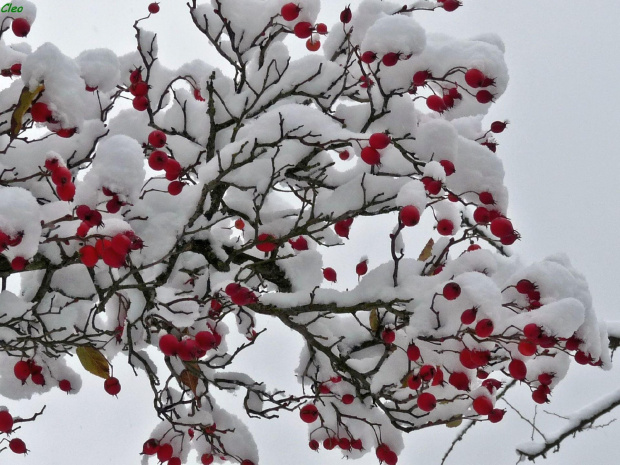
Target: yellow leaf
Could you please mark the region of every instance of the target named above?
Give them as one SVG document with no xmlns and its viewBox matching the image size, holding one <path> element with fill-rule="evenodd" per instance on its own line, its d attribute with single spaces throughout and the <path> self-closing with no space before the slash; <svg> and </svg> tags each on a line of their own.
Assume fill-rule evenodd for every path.
<svg viewBox="0 0 620 465">
<path fill-rule="evenodd" d="M 424 248 L 420 254 L 418 258 L 418 261 L 425 261 L 431 256 L 432 248 L 434 244 L 434 242 L 432 238 L 429 240 Z"/>
<path fill-rule="evenodd" d="M 76 353 L 83 367 L 89 372 L 99 377 L 106 379 L 110 377 L 109 370 L 109 363 L 99 350 L 91 346 L 84 346 L 76 348 Z"/>
<path fill-rule="evenodd" d="M 23 88 L 19 98 L 19 102 L 13 113 L 11 120 L 11 139 L 16 138 L 22 127 L 22 123 L 23 117 L 28 110 L 30 109 L 32 102 L 40 92 L 44 91 L 44 86 L 40 85 L 32 92 L 26 87 Z"/>
<path fill-rule="evenodd" d="M 451 421 L 445 424 L 449 428 L 454 428 L 460 426 L 462 423 L 462 418 L 458 418 Z"/>
<path fill-rule="evenodd" d="M 370 313 L 369 320 L 370 327 L 373 332 L 377 332 L 379 328 L 379 320 L 378 309 L 372 309 Z"/>
</svg>

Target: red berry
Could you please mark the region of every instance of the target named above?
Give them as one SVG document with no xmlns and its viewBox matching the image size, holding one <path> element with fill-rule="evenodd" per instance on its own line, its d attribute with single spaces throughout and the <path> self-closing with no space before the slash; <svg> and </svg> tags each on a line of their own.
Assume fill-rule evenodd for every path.
<svg viewBox="0 0 620 465">
<path fill-rule="evenodd" d="M 473 68 L 468 70 L 465 74 L 465 81 L 470 87 L 475 88 L 481 87 L 486 77 L 483 72 L 477 69 Z"/>
<path fill-rule="evenodd" d="M 43 386 L 45 385 L 45 379 L 42 373 L 38 372 L 40 373 L 33 373 L 31 378 L 33 383 L 36 385 Z"/>
<path fill-rule="evenodd" d="M 294 33 L 297 37 L 301 39 L 305 39 L 309 38 L 312 34 L 312 24 L 308 22 L 300 22 L 295 25 L 293 29 Z"/>
<path fill-rule="evenodd" d="M 170 195 L 175 196 L 181 193 L 185 184 L 183 182 L 179 181 L 172 181 L 168 186 L 167 190 Z"/>
<path fill-rule="evenodd" d="M 171 356 L 176 355 L 179 347 L 179 341 L 174 335 L 170 334 L 166 334 L 159 339 L 159 347 L 162 352 L 167 356 Z"/>
<path fill-rule="evenodd" d="M 13 20 L 11 27 L 14 34 L 18 37 L 26 37 L 30 31 L 30 25 L 26 19 L 22 18 L 17 18 Z"/>
<path fill-rule="evenodd" d="M 420 368 L 418 375 L 423 381 L 428 382 L 432 380 L 436 372 L 436 370 L 434 366 L 430 365 L 425 365 Z"/>
<path fill-rule="evenodd" d="M 149 102 L 147 97 L 143 96 L 139 96 L 134 98 L 132 104 L 134 108 L 138 111 L 145 111 L 148 107 Z"/>
<path fill-rule="evenodd" d="M 393 330 L 389 329 L 384 329 L 382 332 L 382 337 L 383 341 L 387 344 L 391 344 L 394 342 L 395 338 L 395 333 Z"/>
<path fill-rule="evenodd" d="M 130 93 L 135 97 L 139 97 L 146 96 L 148 93 L 149 89 L 149 85 L 146 83 L 142 81 L 130 85 L 129 89 Z"/>
<path fill-rule="evenodd" d="M 547 390 L 543 389 L 540 389 L 545 387 L 547 386 L 539 386 L 539 388 L 538 388 L 532 392 L 532 398 L 535 402 L 539 404 L 543 404 L 548 402 L 548 394 Z"/>
<path fill-rule="evenodd" d="M 368 271 L 367 260 L 363 260 L 365 261 L 362 261 L 356 265 L 356 274 L 359 276 L 365 275 L 367 272 Z"/>
<path fill-rule="evenodd" d="M 214 459 L 213 455 L 211 454 L 206 453 L 201 456 L 201 464 L 204 465 L 210 465 L 213 463 Z"/>
<path fill-rule="evenodd" d="M 475 332 L 477 336 L 481 338 L 485 338 L 491 335 L 494 329 L 493 322 L 489 319 L 483 319 L 478 322 L 475 328 Z"/>
<path fill-rule="evenodd" d="M 114 377 L 110 377 L 105 380 L 104 385 L 104 389 L 108 394 L 116 396 L 120 391 L 121 387 L 120 383 L 118 379 Z"/>
<path fill-rule="evenodd" d="M 494 96 L 492 93 L 487 90 L 481 90 L 477 92 L 476 96 L 476 100 L 480 103 L 484 104 L 488 103 L 492 101 Z"/>
<path fill-rule="evenodd" d="M 461 290 L 460 286 L 456 283 L 454 282 L 450 282 L 445 285 L 443 289 L 443 295 L 446 300 L 454 300 L 460 296 Z"/>
<path fill-rule="evenodd" d="M 215 349 L 218 345 L 217 339 L 213 333 L 209 331 L 201 331 L 196 334 L 195 339 L 199 347 L 204 350 L 208 350 Z"/>
<path fill-rule="evenodd" d="M 306 42 L 306 47 L 308 51 L 314 52 L 319 50 L 321 45 L 320 40 L 314 40 L 310 37 Z"/>
<path fill-rule="evenodd" d="M 350 22 L 352 18 L 352 13 L 350 8 L 348 7 L 346 7 L 340 14 L 340 21 L 345 24 Z"/>
<path fill-rule="evenodd" d="M 424 71 L 418 71 L 414 73 L 412 82 L 414 86 L 418 87 L 421 86 L 425 85 L 427 80 L 431 77 L 431 73 L 426 70 L 422 70 Z"/>
<path fill-rule="evenodd" d="M 391 142 L 391 137 L 384 133 L 375 133 L 370 136 L 369 141 L 369 145 L 374 148 L 378 150 L 386 148 Z"/>
<path fill-rule="evenodd" d="M 296 4 L 291 2 L 286 4 L 282 6 L 281 11 L 282 18 L 286 21 L 292 21 L 296 19 L 299 15 L 301 8 Z"/>
<path fill-rule="evenodd" d="M 10 70 L 12 75 L 21 75 L 21 63 L 16 63 L 12 65 L 11 64 Z"/>
<path fill-rule="evenodd" d="M 130 250 L 131 245 L 132 241 L 127 235 L 120 233 L 114 236 L 111 241 L 111 247 L 117 254 L 125 256 Z"/>
<path fill-rule="evenodd" d="M 400 54 L 395 52 L 390 52 L 386 54 L 382 57 L 382 62 L 385 66 L 389 67 L 393 66 L 397 64 L 400 58 Z"/>
<path fill-rule="evenodd" d="M 135 68 L 130 74 L 130 82 L 133 84 L 137 83 L 141 81 L 142 81 L 141 70 L 140 68 Z"/>
<path fill-rule="evenodd" d="M 499 217 L 492 220 L 490 225 L 491 233 L 497 237 L 504 237 L 514 233 L 514 229 L 511 222 L 507 218 L 503 217 Z"/>
<path fill-rule="evenodd" d="M 9 441 L 9 447 L 11 451 L 17 454 L 26 454 L 27 450 L 26 446 L 23 440 L 22 440 L 18 438 L 14 438 Z"/>
<path fill-rule="evenodd" d="M 6 433 L 10 433 L 12 430 L 14 422 L 13 418 L 7 410 L 2 410 L 4 411 L 0 411 L 0 432 Z"/>
<path fill-rule="evenodd" d="M 472 358 L 472 351 L 466 348 L 465 348 L 460 352 L 459 356 L 459 360 L 462 365 L 466 368 L 470 369 L 474 369 L 477 368 L 477 365 Z"/>
<path fill-rule="evenodd" d="M 518 345 L 518 352 L 525 356 L 531 356 L 535 354 L 537 350 L 537 348 L 536 344 L 532 341 L 528 339 L 525 339 L 520 341 Z"/>
<path fill-rule="evenodd" d="M 342 160 L 348 160 L 350 156 L 349 152 L 346 150 L 343 151 L 339 153 L 339 158 Z"/>
<path fill-rule="evenodd" d="M 344 394 L 342 398 L 342 403 L 346 404 L 347 405 L 351 404 L 354 402 L 355 398 L 352 394 Z"/>
<path fill-rule="evenodd" d="M 245 224 L 245 222 L 241 219 L 240 218 L 236 220 L 234 224 L 235 228 L 236 228 L 240 230 L 244 230 Z"/>
<path fill-rule="evenodd" d="M 55 131 L 56 134 L 60 137 L 65 138 L 69 138 L 73 136 L 76 132 L 77 128 L 73 127 L 75 128 L 61 128 Z"/>
<path fill-rule="evenodd" d="M 447 108 L 444 101 L 442 97 L 437 95 L 430 95 L 426 100 L 427 107 L 432 110 L 441 113 L 447 109 Z"/>
<path fill-rule="evenodd" d="M 477 308 L 474 308 L 476 307 L 465 310 L 461 315 L 461 320 L 462 324 L 467 325 L 471 324 L 475 321 L 477 313 Z"/>
<path fill-rule="evenodd" d="M 290 245 L 291 244 L 292 249 L 299 251 L 308 250 L 308 244 L 306 239 L 302 236 L 301 236 L 296 240 L 295 241 L 289 240 Z"/>
<path fill-rule="evenodd" d="M 443 7 L 445 11 L 450 12 L 451 12 L 457 9 L 462 4 L 457 0 L 444 0 L 443 3 Z"/>
<path fill-rule="evenodd" d="M 328 33 L 327 25 L 323 23 L 318 23 L 316 26 L 316 31 L 317 33 L 323 35 Z"/>
<path fill-rule="evenodd" d="M 368 64 L 372 63 L 376 60 L 377 56 L 373 51 L 366 51 L 364 52 L 363 52 L 360 58 L 361 61 Z"/>
<path fill-rule="evenodd" d="M 413 343 L 408 346 L 407 351 L 407 356 L 410 361 L 417 361 L 420 357 L 420 349 Z"/>
<path fill-rule="evenodd" d="M 411 205 L 407 205 L 400 210 L 399 215 L 400 220 L 403 224 L 403 225 L 408 227 L 417 225 L 420 219 L 420 215 L 419 211 L 416 206 Z"/>
<path fill-rule="evenodd" d="M 454 231 L 454 225 L 452 221 L 448 219 L 442 219 L 438 222 L 437 227 L 437 229 L 438 233 L 445 236 L 452 235 L 453 235 Z"/>
<path fill-rule="evenodd" d="M 158 3 L 152 3 L 148 5 L 148 11 L 153 14 L 155 14 L 159 12 L 160 8 Z"/>
<path fill-rule="evenodd" d="M 59 389 L 65 392 L 69 393 L 72 389 L 71 383 L 69 380 L 65 379 L 59 381 Z"/>
<path fill-rule="evenodd" d="M 72 174 L 70 170 L 64 166 L 60 166 L 52 172 L 51 180 L 56 186 L 64 184 L 71 182 L 72 178 Z"/>
<path fill-rule="evenodd" d="M 151 152 L 148 161 L 149 167 L 156 171 L 163 170 L 169 158 L 165 152 L 158 150 Z"/>
<path fill-rule="evenodd" d="M 181 465 L 182 463 L 180 458 L 178 457 L 173 457 L 169 459 L 168 464 L 169 465 Z M 241 463 L 244 464 L 245 460 Z"/>
<path fill-rule="evenodd" d="M 165 163 L 163 168 L 166 174 L 165 175 L 166 179 L 172 181 L 178 178 L 182 170 L 180 163 L 176 159 L 168 158 Z"/>
<path fill-rule="evenodd" d="M 53 172 L 60 166 L 60 162 L 59 159 L 55 158 L 49 158 L 45 161 L 44 165 L 47 170 Z"/>
<path fill-rule="evenodd" d="M 486 415 L 490 414 L 493 410 L 493 404 L 492 400 L 488 397 L 483 395 L 474 399 L 472 406 L 475 411 L 480 415 Z"/>
<path fill-rule="evenodd" d="M 27 380 L 31 374 L 30 370 L 30 366 L 27 361 L 19 360 L 14 366 L 14 374 L 16 378 L 23 382 Z"/>
<path fill-rule="evenodd" d="M 436 399 L 434 395 L 428 392 L 424 392 L 418 396 L 417 403 L 418 407 L 425 412 L 429 412 L 433 410 L 436 406 Z"/>
<path fill-rule="evenodd" d="M 337 235 L 341 237 L 343 237 L 348 238 L 350 230 L 350 223 L 346 220 L 341 220 L 334 225 L 334 229 Z"/>
<path fill-rule="evenodd" d="M 519 293 L 524 294 L 529 294 L 532 292 L 536 291 L 536 286 L 530 280 L 524 279 L 522 279 L 518 281 L 516 285 L 516 289 Z"/>
<path fill-rule="evenodd" d="M 497 423 L 502 420 L 506 411 L 502 409 L 493 409 L 488 415 L 488 420 L 492 423 Z"/>
<path fill-rule="evenodd" d="M 448 382 L 457 389 L 465 391 L 469 391 L 469 386 L 470 382 L 469 378 L 466 373 L 460 372 L 453 372 L 450 376 Z"/>
<path fill-rule="evenodd" d="M 193 91 L 194 97 L 195 99 L 199 101 L 205 101 L 201 94 L 200 89 L 196 88 L 195 87 Z"/>
<path fill-rule="evenodd" d="M 412 373 L 407 379 L 407 383 L 409 388 L 413 390 L 417 390 L 421 385 L 422 381 L 420 377 Z"/>
<path fill-rule="evenodd" d="M 337 280 L 337 276 L 336 272 L 333 268 L 329 267 L 328 267 L 324 269 L 323 270 L 323 275 L 325 279 L 332 282 L 336 282 Z"/>
<path fill-rule="evenodd" d="M 30 111 L 33 121 L 41 123 L 41 122 L 45 122 L 49 120 L 52 116 L 52 112 L 46 104 L 41 102 L 36 102 L 38 103 L 33 104 Z M 50 169 L 47 165 L 47 160 L 46 163 L 46 168 Z"/>
<path fill-rule="evenodd" d="M 164 146 L 166 144 L 167 138 L 166 134 L 163 132 L 159 130 L 155 130 L 150 133 L 148 137 L 148 141 L 150 145 L 156 148 L 160 148 Z"/>
<path fill-rule="evenodd" d="M 503 132 L 507 125 L 507 122 L 498 121 L 494 121 L 491 125 L 490 130 L 494 133 L 499 133 Z"/>
<path fill-rule="evenodd" d="M 525 363 L 521 360 L 515 359 L 510 362 L 508 367 L 508 371 L 513 378 L 519 380 L 525 380 L 527 373 L 527 369 Z"/>
<path fill-rule="evenodd" d="M 165 462 L 169 461 L 172 456 L 174 452 L 173 448 L 170 444 L 166 443 L 164 444 L 160 444 L 157 451 L 157 457 L 160 462 Z"/>
<path fill-rule="evenodd" d="M 363 448 L 363 444 L 361 440 L 362 439 L 353 439 L 351 442 L 351 448 L 357 450 L 362 450 Z"/>
<path fill-rule="evenodd" d="M 578 350 L 575 354 L 575 361 L 579 364 L 584 365 L 589 364 L 592 359 L 591 359 L 590 355 L 580 350 Z"/>
<path fill-rule="evenodd" d="M 300 417 L 303 421 L 307 423 L 311 423 L 315 421 L 319 418 L 318 408 L 313 404 L 305 404 L 300 410 Z"/>
<path fill-rule="evenodd" d="M 442 187 L 442 183 L 440 180 L 436 180 L 431 177 L 426 176 L 421 179 L 426 191 L 431 195 L 436 195 L 440 192 Z"/>
<path fill-rule="evenodd" d="M 473 214 L 473 217 L 477 224 L 485 224 L 489 223 L 490 219 L 490 215 L 489 210 L 484 207 L 481 206 L 476 208 Z"/>
<path fill-rule="evenodd" d="M 79 253 L 81 262 L 87 267 L 91 268 L 95 266 L 99 260 L 99 256 L 95 248 L 91 245 L 87 245 L 79 248 Z"/>
<path fill-rule="evenodd" d="M 256 246 L 258 250 L 267 253 L 272 251 L 276 249 L 277 245 L 275 242 L 276 238 L 270 234 L 263 233 L 258 236 L 258 242 Z"/>
<path fill-rule="evenodd" d="M 314 440 L 309 441 L 309 445 L 310 449 L 315 451 L 319 449 L 320 446 L 319 445 L 318 441 L 313 439 Z"/>
<path fill-rule="evenodd" d="M 554 375 L 550 373 L 541 373 L 538 377 L 538 379 L 539 383 L 543 385 L 548 386 L 553 382 Z"/>
<path fill-rule="evenodd" d="M 479 198 L 480 202 L 486 205 L 491 205 L 495 204 L 495 201 L 492 194 L 489 192 L 484 191 L 486 192 L 482 192 L 479 194 Z"/>
<path fill-rule="evenodd" d="M 525 337 L 531 340 L 536 340 L 542 335 L 542 331 L 541 328 L 534 323 L 531 323 L 524 326 L 523 331 Z"/>
<path fill-rule="evenodd" d="M 369 146 L 362 149 L 361 153 L 361 157 L 364 162 L 370 165 L 376 165 L 380 164 L 380 153 L 374 148 Z"/>
<path fill-rule="evenodd" d="M 11 268 L 15 271 L 20 271 L 24 270 L 28 263 L 28 262 L 24 257 L 18 256 L 11 261 Z"/>
<path fill-rule="evenodd" d="M 448 160 L 442 160 L 438 163 L 443 167 L 446 174 L 447 177 L 451 175 L 455 172 L 455 168 L 454 163 Z"/>
</svg>

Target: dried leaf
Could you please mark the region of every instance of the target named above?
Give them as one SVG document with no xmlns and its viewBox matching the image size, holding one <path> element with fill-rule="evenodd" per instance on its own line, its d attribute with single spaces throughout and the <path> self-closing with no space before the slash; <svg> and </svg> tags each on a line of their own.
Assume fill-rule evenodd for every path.
<svg viewBox="0 0 620 465">
<path fill-rule="evenodd" d="M 22 127 L 22 122 L 24 114 L 30 109 L 32 102 L 40 92 L 44 91 L 44 86 L 40 85 L 32 92 L 26 87 L 23 88 L 20 96 L 18 104 L 12 115 L 11 122 L 11 139 L 16 138 Z"/>
<path fill-rule="evenodd" d="M 452 421 L 446 423 L 446 426 L 449 428 L 454 428 L 460 426 L 462 423 L 462 418 L 457 418 L 453 420 L 450 420 Z"/>
<path fill-rule="evenodd" d="M 369 317 L 369 322 L 371 330 L 376 333 L 378 331 L 380 323 L 379 319 L 378 310 L 377 308 L 371 310 Z"/>
<path fill-rule="evenodd" d="M 420 254 L 418 258 L 418 261 L 425 261 L 431 256 L 432 248 L 434 244 L 434 242 L 432 238 L 429 240 Z"/>
<path fill-rule="evenodd" d="M 199 380 L 197 376 L 190 371 L 186 369 L 181 372 L 180 376 L 180 380 L 185 386 L 189 387 L 192 392 L 196 395 L 196 391 Z"/>
<path fill-rule="evenodd" d="M 83 367 L 89 372 L 99 377 L 106 379 L 110 378 L 109 369 L 109 364 L 106 358 L 101 353 L 99 350 L 91 346 L 84 346 L 76 348 L 76 353 Z"/>
</svg>

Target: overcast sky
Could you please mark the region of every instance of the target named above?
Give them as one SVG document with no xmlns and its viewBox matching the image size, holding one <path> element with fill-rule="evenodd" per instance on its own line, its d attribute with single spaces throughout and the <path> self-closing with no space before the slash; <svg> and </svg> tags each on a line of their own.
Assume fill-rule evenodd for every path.
<svg viewBox="0 0 620 465">
<path fill-rule="evenodd" d="M 513 249 L 528 261 L 539 260 L 552 253 L 566 252 L 577 269 L 587 277 L 600 318 L 620 321 L 617 295 L 620 276 L 620 221 L 618 213 L 620 158 L 618 143 L 620 95 L 620 61 L 618 56 L 620 3 L 598 0 L 586 2 L 515 0 L 464 0 L 465 6 L 454 12 L 420 12 L 415 18 L 430 31 L 438 31 L 464 38 L 484 32 L 496 32 L 504 39 L 510 79 L 508 90 L 493 107 L 486 121 L 510 119 L 509 128 L 497 137 L 510 197 L 509 215 L 524 238 Z M 48 405 L 45 415 L 18 433 L 32 451 L 27 457 L 9 457 L 10 452 L 3 453 L 1 463 L 60 465 L 138 464 L 138 453 L 156 421 L 145 379 L 133 377 L 120 358 L 115 361 L 115 372 L 124 384 L 118 400 L 104 393 L 101 380 L 85 373 L 83 389 L 77 397 L 54 391 L 42 398 L 9 405 L 12 411 L 28 416 L 44 403 Z M 37 3 L 37 19 L 27 40 L 34 48 L 49 40 L 72 58 L 86 48 L 109 47 L 120 55 L 135 49 L 133 21 L 145 12 L 149 1 L 46 0 Z M 337 451 L 309 452 L 305 427 L 293 413 L 283 420 L 249 422 L 258 442 L 262 465 L 335 463 L 341 459 Z M 162 0 L 161 11 L 145 25 L 159 34 L 160 59 L 171 68 L 197 57 L 211 62 L 214 52 L 202 36 L 194 31 L 183 0 Z M 501 424 L 477 426 L 447 464 L 478 465 L 515 463 L 514 444 L 529 440 L 530 430 L 511 410 Z M 620 384 L 619 369 L 611 373 L 575 368 L 554 393 L 547 410 L 567 414 Z M 567 442 L 545 463 L 569 465 L 618 463 L 615 454 L 620 424 L 585 434 Z M 399 463 L 437 465 L 454 431 L 439 427 L 410 435 Z M 260 373 L 272 373 L 290 384 L 298 350 L 282 351 L 282 347 L 299 342 L 284 336 L 274 342 L 262 344 Z M 319 19 L 331 25 L 344 5 L 357 1 L 331 0 Z M 530 415 L 534 410 L 526 389 L 517 398 Z M 539 411 L 539 424 L 558 425 L 557 419 Z M 359 464 L 376 464 L 373 452 Z"/>
</svg>

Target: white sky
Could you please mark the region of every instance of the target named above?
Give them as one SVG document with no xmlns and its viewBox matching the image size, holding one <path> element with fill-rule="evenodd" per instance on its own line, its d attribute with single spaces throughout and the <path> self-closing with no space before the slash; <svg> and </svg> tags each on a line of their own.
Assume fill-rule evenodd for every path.
<svg viewBox="0 0 620 465">
<path fill-rule="evenodd" d="M 618 132 L 620 99 L 618 47 L 620 40 L 620 3 L 607 1 L 571 2 L 564 0 L 465 0 L 465 5 L 454 13 L 422 12 L 415 18 L 428 30 L 466 37 L 484 32 L 497 32 L 506 43 L 506 58 L 511 79 L 508 89 L 492 109 L 487 121 L 510 119 L 509 128 L 497 137 L 511 201 L 509 215 L 524 238 L 514 249 L 527 260 L 539 260 L 552 253 L 567 251 L 575 267 L 587 277 L 601 319 L 620 320 L 617 295 L 620 273 L 619 219 L 617 201 L 620 197 L 620 151 L 613 135 Z M 134 377 L 118 358 L 114 368 L 124 387 L 117 400 L 103 393 L 102 380 L 84 374 L 84 387 L 78 396 L 67 396 L 55 390 L 43 398 L 6 405 L 23 415 L 31 415 L 43 402 L 48 405 L 45 415 L 16 434 L 32 449 L 27 457 L 15 457 L 8 451 L 2 454 L 2 463 L 60 465 L 140 463 L 138 453 L 157 420 L 151 410 L 150 392 L 144 379 Z M 145 12 L 149 1 L 48 0 L 37 2 L 37 19 L 27 40 L 34 48 L 50 40 L 72 58 L 86 48 L 107 47 L 122 55 L 135 47 L 133 21 Z M 313 453 L 307 448 L 306 428 L 293 413 L 282 420 L 251 422 L 263 465 L 335 463 L 341 459 L 337 450 Z M 510 409 L 502 424 L 477 426 L 464 442 L 459 444 L 448 464 L 478 465 L 515 463 L 514 445 L 529 440 L 530 431 Z M 198 57 L 210 62 L 214 52 L 202 36 L 193 30 L 184 1 L 161 0 L 161 12 L 146 24 L 159 34 L 160 58 L 169 68 Z M 618 369 L 612 373 L 576 368 L 554 392 L 547 410 L 567 414 L 619 385 Z M 620 425 L 586 433 L 564 443 L 560 451 L 544 463 L 570 465 L 588 463 L 615 464 Z M 454 432 L 438 427 L 408 436 L 399 464 L 438 464 Z M 274 342 L 262 344 L 260 370 L 264 379 L 269 379 L 268 371 L 290 383 L 298 349 L 281 350 L 296 341 L 283 336 Z M 344 5 L 357 1 L 331 0 L 319 19 L 331 25 Z M 539 412 L 539 424 L 559 425 L 554 418 Z M 533 408 L 524 389 L 520 400 L 530 414 Z M 373 452 L 357 464 L 376 464 Z M 351 237 L 364 247 L 362 237 Z"/>
</svg>

